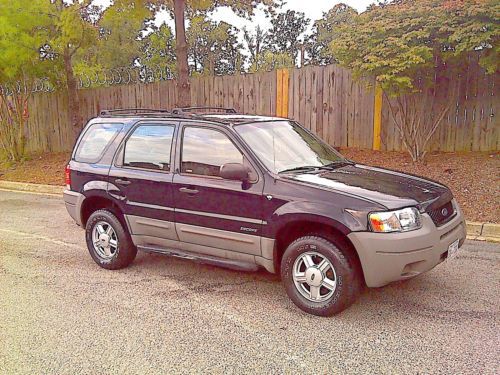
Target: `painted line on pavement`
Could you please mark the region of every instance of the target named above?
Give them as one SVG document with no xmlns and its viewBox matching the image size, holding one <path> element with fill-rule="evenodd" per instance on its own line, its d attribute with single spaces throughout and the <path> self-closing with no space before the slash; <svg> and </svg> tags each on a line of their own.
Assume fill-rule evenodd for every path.
<svg viewBox="0 0 500 375">
<path fill-rule="evenodd" d="M 53 197 L 55 197 L 63 199 L 63 195 L 54 194 L 50 193 L 36 192 L 31 191 L 15 190 L 10 189 L 0 188 L 0 191 L 16 193 L 21 193 L 25 194 L 38 195 Z"/>
<path fill-rule="evenodd" d="M 85 250 L 85 248 L 78 245 L 73 244 L 58 240 L 48 237 L 36 234 L 25 232 L 12 230 L 8 229 L 4 229 L 0 228 L 0 232 L 8 233 L 20 236 L 29 237 L 27 238 L 37 239 L 45 241 L 64 246 L 80 250 Z"/>
</svg>

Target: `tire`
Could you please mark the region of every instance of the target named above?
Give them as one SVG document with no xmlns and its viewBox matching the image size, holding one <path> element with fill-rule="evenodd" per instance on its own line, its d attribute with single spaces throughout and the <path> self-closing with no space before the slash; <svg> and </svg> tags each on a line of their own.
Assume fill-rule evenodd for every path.
<svg viewBox="0 0 500 375">
<path fill-rule="evenodd" d="M 105 209 L 96 211 L 89 217 L 86 226 L 86 237 L 87 247 L 92 258 L 100 267 L 111 270 L 116 270 L 126 267 L 132 263 L 136 256 L 138 249 L 134 246 L 130 237 L 117 217 L 111 212 Z M 95 240 L 99 245 L 93 246 Z"/>
<path fill-rule="evenodd" d="M 281 276 L 288 296 L 300 309 L 308 313 L 319 316 L 332 316 L 346 309 L 356 300 L 359 290 L 361 276 L 357 271 L 351 257 L 347 256 L 338 246 L 325 238 L 314 235 L 299 238 L 290 244 L 284 253 L 281 263 Z M 297 277 L 294 279 L 294 272 Z"/>
</svg>

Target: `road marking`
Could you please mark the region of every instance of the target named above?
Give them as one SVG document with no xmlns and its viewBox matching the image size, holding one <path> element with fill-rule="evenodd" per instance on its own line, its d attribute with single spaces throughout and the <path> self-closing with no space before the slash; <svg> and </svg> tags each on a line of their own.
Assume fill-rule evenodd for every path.
<svg viewBox="0 0 500 375">
<path fill-rule="evenodd" d="M 267 351 L 276 352 L 285 356 L 287 360 L 302 368 L 308 367 L 307 360 L 297 353 L 284 352 L 281 347 L 263 333 L 261 328 L 256 325 L 252 321 L 240 316 L 237 312 L 225 305 L 222 307 L 212 305 L 208 306 L 202 296 L 197 291 L 189 291 L 190 297 L 190 301 L 194 300 L 196 307 L 206 311 L 207 313 L 224 320 L 227 320 L 239 327 L 254 337 L 256 332 L 261 333 L 257 337 L 263 346 L 265 346 Z M 83 247 L 73 244 L 65 242 L 41 235 L 26 232 L 0 228 L 0 232 L 12 234 L 16 235 L 45 241 L 79 250 L 86 250 Z M 180 290 L 186 290 L 185 284 L 169 278 L 169 281 Z"/>
<path fill-rule="evenodd" d="M 84 248 L 80 246 L 62 241 L 54 239 L 44 236 L 36 234 L 20 231 L 11 230 L 7 229 L 1 229 L 0 227 L 0 232 L 8 233 L 35 239 L 37 239 L 45 241 L 64 246 L 80 250 L 84 250 Z"/>
<path fill-rule="evenodd" d="M 37 192 L 18 190 L 14 190 L 2 188 L 0 188 L 0 191 L 16 193 L 30 194 L 35 195 L 39 195 L 52 197 L 63 198 L 63 195 L 48 193 Z"/>
</svg>

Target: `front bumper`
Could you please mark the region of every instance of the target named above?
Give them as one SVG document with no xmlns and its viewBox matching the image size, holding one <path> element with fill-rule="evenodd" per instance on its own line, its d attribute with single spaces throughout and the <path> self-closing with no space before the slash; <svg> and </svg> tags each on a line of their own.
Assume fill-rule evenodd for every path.
<svg viewBox="0 0 500 375">
<path fill-rule="evenodd" d="M 65 205 L 67 210 L 70 215 L 75 221 L 79 226 L 82 226 L 81 213 L 81 207 L 85 197 L 83 194 L 69 190 L 65 190 L 63 194 Z"/>
<path fill-rule="evenodd" d="M 453 220 L 437 228 L 428 214 L 422 214 L 422 228 L 414 231 L 398 233 L 352 232 L 348 236 L 358 252 L 367 286 L 372 287 L 380 287 L 394 281 L 406 279 L 416 276 L 433 268 L 447 257 L 448 246 L 458 239 L 460 240 L 459 245 L 463 245 L 466 235 L 466 225 L 460 209 L 454 201 L 457 212 Z"/>
</svg>

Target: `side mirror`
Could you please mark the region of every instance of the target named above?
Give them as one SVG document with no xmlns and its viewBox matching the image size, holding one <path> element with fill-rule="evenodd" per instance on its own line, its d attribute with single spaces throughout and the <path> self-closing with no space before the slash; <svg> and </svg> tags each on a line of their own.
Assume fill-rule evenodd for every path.
<svg viewBox="0 0 500 375">
<path fill-rule="evenodd" d="M 245 182 L 249 181 L 249 171 L 248 167 L 244 166 L 243 164 L 237 163 L 226 163 L 220 167 L 220 171 L 219 174 L 222 178 L 230 180 L 235 180 Z"/>
</svg>

